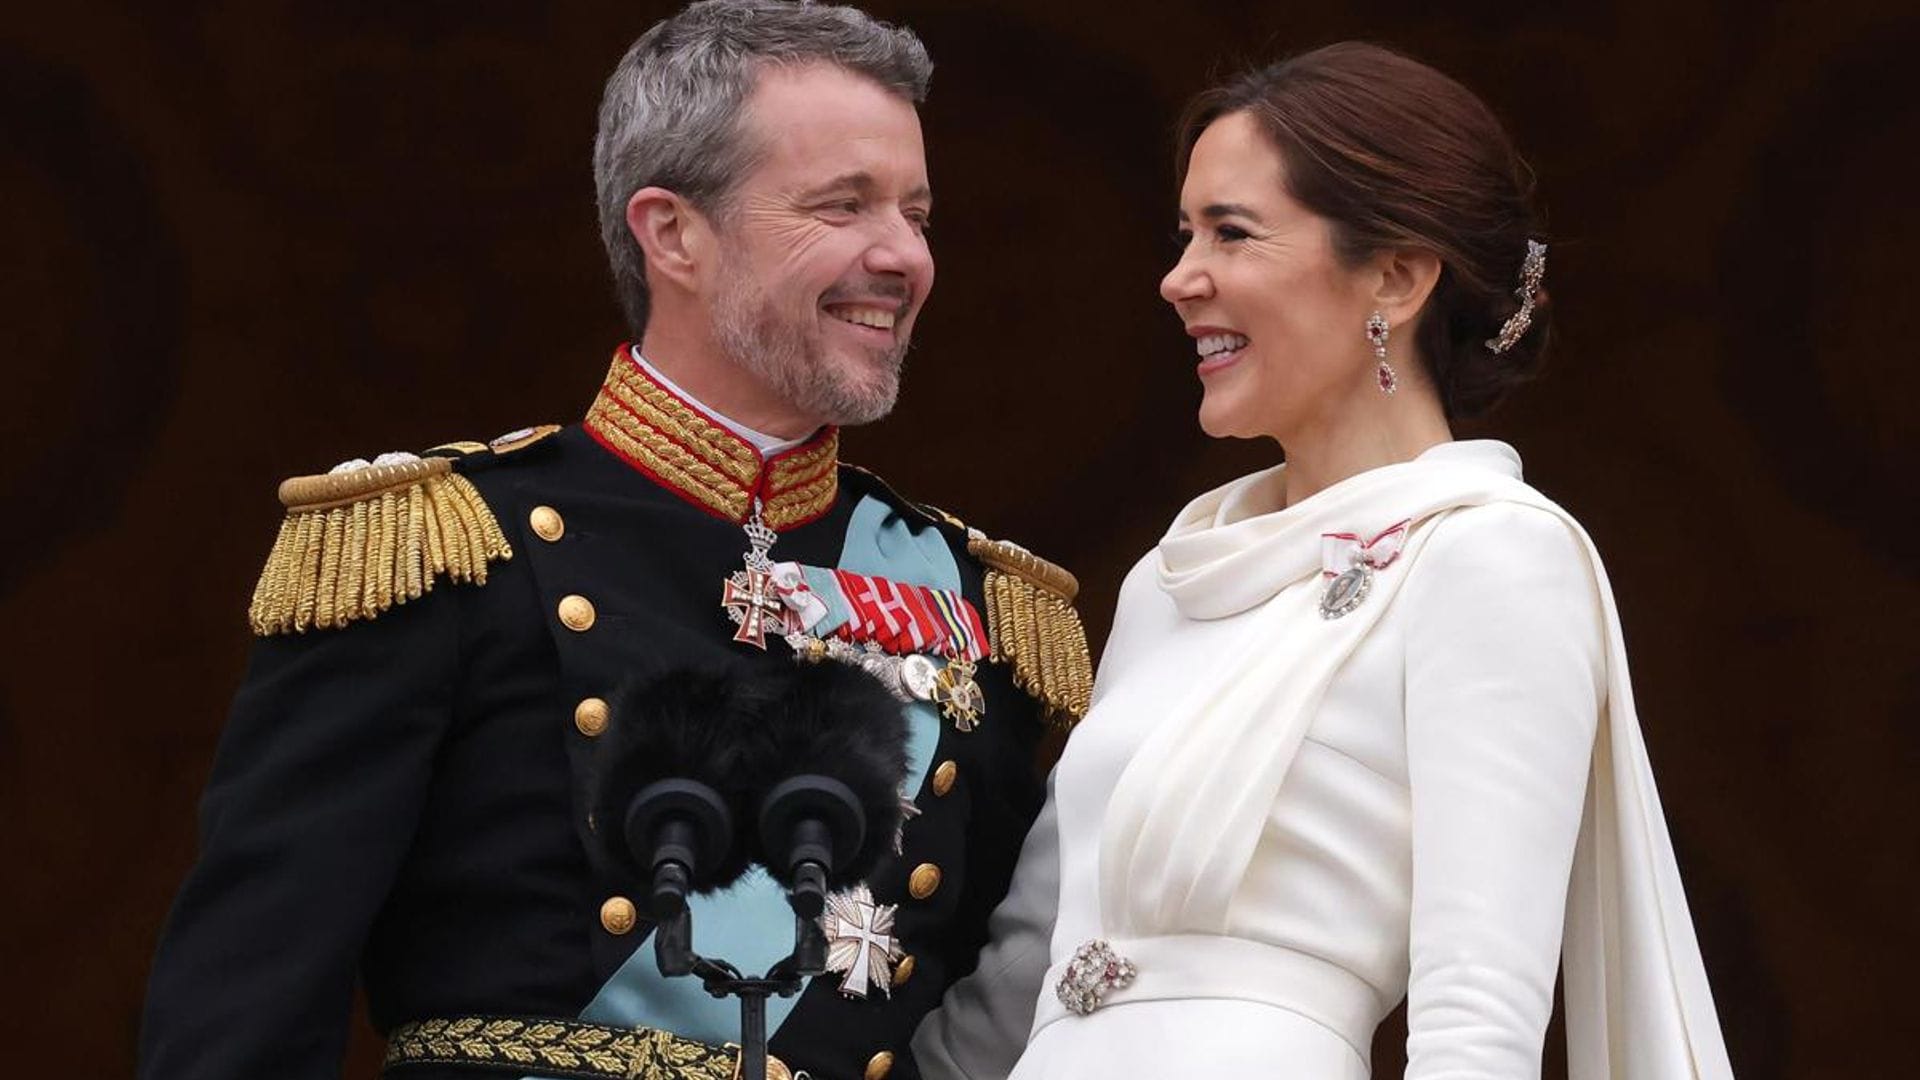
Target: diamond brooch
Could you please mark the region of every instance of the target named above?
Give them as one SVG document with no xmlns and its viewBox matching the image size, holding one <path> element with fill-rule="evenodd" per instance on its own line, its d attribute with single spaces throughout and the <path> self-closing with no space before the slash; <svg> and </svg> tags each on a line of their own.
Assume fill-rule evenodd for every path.
<svg viewBox="0 0 1920 1080">
<path fill-rule="evenodd" d="M 1138 971 L 1133 962 L 1118 955 L 1105 940 L 1093 940 L 1079 947 L 1055 987 L 1057 998 L 1071 1011 L 1079 1015 L 1088 1015 L 1101 1005 L 1110 992 L 1124 988 L 1133 982 Z"/>
</svg>

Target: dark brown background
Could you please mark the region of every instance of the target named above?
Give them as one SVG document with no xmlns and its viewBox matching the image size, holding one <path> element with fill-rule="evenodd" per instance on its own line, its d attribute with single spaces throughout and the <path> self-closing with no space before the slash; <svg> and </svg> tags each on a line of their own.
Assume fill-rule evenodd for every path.
<svg viewBox="0 0 1920 1080">
<path fill-rule="evenodd" d="M 1574 14 L 1521 3 L 1209 4 L 1203 10 L 958 0 L 877 6 L 920 30 L 941 65 L 926 119 L 938 200 L 939 283 L 896 417 L 848 437 L 850 459 L 876 465 L 900 486 L 1067 563 L 1083 576 L 1088 623 L 1103 636 L 1120 576 L 1191 494 L 1272 459 L 1271 445 L 1210 443 L 1195 429 L 1192 354 L 1154 288 L 1171 255 L 1167 130 L 1180 101 L 1218 66 L 1352 36 L 1396 42 L 1465 79 L 1505 114 L 1539 169 L 1556 239 L 1550 275 L 1562 345 L 1551 372 L 1489 426 L 1522 448 L 1534 481 L 1585 519 L 1608 558 L 1626 621 L 1642 713 L 1737 1070 L 1743 1078 L 1909 1075 L 1917 743 L 1916 600 L 1913 253 L 1920 250 L 1919 96 L 1909 90 L 1920 21 L 1858 4 L 1653 3 Z M 278 518 L 274 482 L 348 458 L 579 416 L 620 333 L 595 236 L 587 159 L 600 80 L 662 4 L 224 2 L 142 7 L 71 0 L 0 25 L 0 236 L 6 402 L 0 485 L 0 788 L 6 886 L 0 1039 L 10 1071 L 109 1077 L 129 1072 L 147 956 L 193 847 L 192 812 L 248 640 L 241 612 Z M 360 1036 L 355 1070 L 368 1073 L 375 1040 Z"/>
</svg>

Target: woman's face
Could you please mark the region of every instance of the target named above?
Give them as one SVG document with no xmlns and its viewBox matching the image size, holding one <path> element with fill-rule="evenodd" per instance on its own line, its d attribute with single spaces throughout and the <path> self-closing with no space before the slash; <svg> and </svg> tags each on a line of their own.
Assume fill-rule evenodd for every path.
<svg viewBox="0 0 1920 1080">
<path fill-rule="evenodd" d="M 1161 295 L 1174 306 L 1196 344 L 1199 376 L 1205 391 L 1198 418 L 1204 431 L 1215 437 L 1275 437 L 1285 444 L 1293 434 L 1330 425 L 1357 393 L 1378 394 L 1365 328 L 1379 274 L 1365 265 L 1347 268 L 1334 253 L 1331 224 L 1287 195 L 1282 157 L 1248 114 L 1232 113 L 1215 120 L 1195 143 L 1181 197 L 1179 220 L 1184 245 L 1180 260 L 1161 282 Z"/>
</svg>

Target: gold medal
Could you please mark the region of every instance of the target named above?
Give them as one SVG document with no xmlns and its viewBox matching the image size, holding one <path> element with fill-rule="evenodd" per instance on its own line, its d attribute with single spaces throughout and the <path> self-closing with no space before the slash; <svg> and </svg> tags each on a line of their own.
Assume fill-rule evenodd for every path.
<svg viewBox="0 0 1920 1080">
<path fill-rule="evenodd" d="M 953 721 L 957 730 L 964 733 L 972 731 L 984 713 L 986 706 L 983 692 L 975 679 L 976 667 L 972 661 L 962 657 L 950 658 L 934 679 L 933 700 L 938 703 L 944 716 Z"/>
</svg>

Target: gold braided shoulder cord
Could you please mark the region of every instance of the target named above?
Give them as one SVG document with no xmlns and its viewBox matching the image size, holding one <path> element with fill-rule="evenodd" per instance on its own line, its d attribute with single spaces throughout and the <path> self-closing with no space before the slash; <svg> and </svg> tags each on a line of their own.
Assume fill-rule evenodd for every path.
<svg viewBox="0 0 1920 1080">
<path fill-rule="evenodd" d="M 281 484 L 279 495 L 288 512 L 255 589 L 249 611 L 250 626 L 260 636 L 340 627 L 378 614 L 430 591 L 439 577 L 484 584 L 491 561 L 511 559 L 513 553 L 501 527 L 470 480 L 453 472 L 450 460 L 438 457 L 364 468 L 345 473 L 293 478 Z"/>
<path fill-rule="evenodd" d="M 1035 697 L 1063 724 L 1069 725 L 1084 717 L 1090 704 L 1093 674 L 1084 628 L 1072 604 L 1079 583 L 1069 571 L 1009 542 L 992 540 L 974 531 L 969 537 L 968 552 L 985 566 L 984 587 L 993 658 L 1010 663 L 1016 685 Z"/>
</svg>

